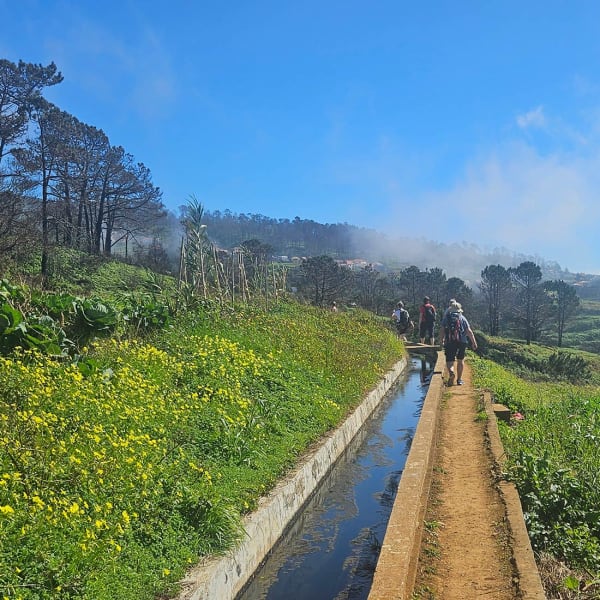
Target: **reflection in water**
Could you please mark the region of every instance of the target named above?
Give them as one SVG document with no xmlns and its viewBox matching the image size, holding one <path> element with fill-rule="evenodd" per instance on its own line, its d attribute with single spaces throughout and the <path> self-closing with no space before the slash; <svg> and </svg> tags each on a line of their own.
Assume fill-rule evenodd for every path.
<svg viewBox="0 0 600 600">
<path fill-rule="evenodd" d="M 411 358 L 407 371 L 363 427 L 272 552 L 247 588 L 238 596 L 238 600 L 359 600 L 367 599 L 381 546 L 407 455 L 410 448 L 433 368 L 433 358 Z"/>
<path fill-rule="evenodd" d="M 429 359 L 426 356 L 422 355 L 420 357 L 421 365 L 420 376 L 420 380 L 422 385 L 429 385 L 430 380 L 433 372 L 433 368 Z"/>
<path fill-rule="evenodd" d="M 400 469 L 391 473 L 386 482 L 384 490 L 379 494 L 375 496 L 379 498 L 380 504 L 391 511 L 402 473 Z"/>
</svg>

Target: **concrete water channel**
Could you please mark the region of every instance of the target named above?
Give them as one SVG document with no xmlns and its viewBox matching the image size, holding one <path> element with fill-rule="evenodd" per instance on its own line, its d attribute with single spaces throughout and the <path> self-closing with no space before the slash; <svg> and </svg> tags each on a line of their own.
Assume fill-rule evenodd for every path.
<svg viewBox="0 0 600 600">
<path fill-rule="evenodd" d="M 363 598 L 387 600 L 390 584 L 396 590 L 410 587 L 414 569 L 412 558 L 418 550 L 423 503 L 428 491 L 427 473 L 430 469 L 431 437 L 436 429 L 438 400 L 441 394 L 440 358 L 434 348 L 421 346 L 409 349 L 420 354 L 409 355 L 395 365 L 338 428 L 330 433 L 304 457 L 300 464 L 261 501 L 257 510 L 245 519 L 246 539 L 226 556 L 207 558 L 190 571 L 182 582 L 179 600 L 250 600 L 256 598 L 322 599 Z"/>
<path fill-rule="evenodd" d="M 394 386 L 367 420 L 283 537 L 236 600 L 277 600 L 304 599 L 317 600 L 366 599 L 369 594 L 377 562 L 404 465 L 411 445 L 436 359 L 422 355 L 410 357 L 406 368 Z"/>
</svg>

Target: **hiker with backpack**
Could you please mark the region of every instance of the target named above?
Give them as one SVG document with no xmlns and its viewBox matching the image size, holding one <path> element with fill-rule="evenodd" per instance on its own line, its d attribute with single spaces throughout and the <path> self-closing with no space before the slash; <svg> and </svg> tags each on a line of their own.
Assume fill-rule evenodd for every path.
<svg viewBox="0 0 600 600">
<path fill-rule="evenodd" d="M 407 342 L 406 332 L 413 329 L 414 325 L 411 320 L 408 311 L 404 307 L 404 303 L 400 300 L 392 313 L 392 318 L 399 338 Z"/>
<path fill-rule="evenodd" d="M 443 343 L 448 373 L 447 386 L 453 386 L 455 375 L 457 376 L 457 385 L 463 385 L 462 377 L 464 366 L 464 360 L 467 346 L 469 341 L 473 350 L 477 350 L 477 343 L 468 321 L 463 314 L 462 308 L 460 303 L 455 301 L 451 302 L 442 320 L 443 338 Z M 456 374 L 454 370 L 454 363 L 456 360 Z"/>
<path fill-rule="evenodd" d="M 458 302 L 455 298 L 451 298 L 448 302 L 448 307 L 446 308 L 442 317 L 442 320 L 446 317 L 450 309 L 450 308 L 453 304 Z"/>
<path fill-rule="evenodd" d="M 420 343 L 424 344 L 426 339 L 428 339 L 430 345 L 435 345 L 434 331 L 436 316 L 436 311 L 435 307 L 431 302 L 429 297 L 425 296 L 423 303 L 420 307 L 419 322 L 419 331 Z"/>
</svg>

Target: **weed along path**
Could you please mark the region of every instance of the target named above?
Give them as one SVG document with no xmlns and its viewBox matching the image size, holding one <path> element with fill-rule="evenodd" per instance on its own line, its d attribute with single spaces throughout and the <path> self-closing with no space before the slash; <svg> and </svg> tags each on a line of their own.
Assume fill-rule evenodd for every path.
<svg viewBox="0 0 600 600">
<path fill-rule="evenodd" d="M 470 368 L 466 362 L 464 376 L 465 385 L 447 388 L 442 403 L 440 425 L 430 493 L 413 598 L 432 600 L 472 600 L 480 598 L 499 600 L 511 600 L 517 598 L 544 598 L 541 588 L 531 587 L 523 589 L 518 565 L 524 563 L 515 560 L 515 550 L 519 550 L 507 511 L 511 509 L 497 484 L 495 461 L 490 447 L 488 418 L 494 413 L 486 413 L 479 393 L 473 389 Z"/>
</svg>

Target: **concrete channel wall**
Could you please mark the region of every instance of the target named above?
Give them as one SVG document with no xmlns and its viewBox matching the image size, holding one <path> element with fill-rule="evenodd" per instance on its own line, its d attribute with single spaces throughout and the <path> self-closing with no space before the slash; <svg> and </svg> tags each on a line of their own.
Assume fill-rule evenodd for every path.
<svg viewBox="0 0 600 600">
<path fill-rule="evenodd" d="M 523 516 L 522 507 L 516 486 L 510 482 L 501 479 L 499 483 L 499 492 L 505 506 L 506 516 L 511 538 L 513 558 L 513 564 L 517 577 L 520 596 L 521 600 L 546 600 L 542 583 Z M 498 428 L 497 416 L 504 411 L 505 407 L 493 403 L 493 398 L 489 392 L 485 390 L 483 397 L 486 413 L 488 417 L 486 432 L 495 464 L 500 471 L 506 460 Z"/>
<path fill-rule="evenodd" d="M 241 591 L 294 518 L 311 496 L 321 481 L 405 369 L 408 361 L 404 357 L 383 378 L 377 386 L 337 429 L 328 434 L 317 447 L 306 455 L 298 466 L 264 498 L 260 502 L 257 509 L 243 521 L 247 536 L 237 548 L 225 556 L 206 559 L 190 571 L 181 583 L 181 592 L 177 600 L 232 600 Z"/>
<path fill-rule="evenodd" d="M 444 391 L 443 375 L 444 354 L 440 351 L 400 482 L 382 546 L 368 600 L 409 600 L 413 597 L 425 515 L 435 459 L 435 437 L 439 429 L 441 402 Z M 543 588 L 526 528 L 519 496 L 514 484 L 500 480 L 498 490 L 504 507 L 511 540 L 512 560 L 518 582 L 518 598 L 525 600 L 545 600 Z M 486 433 L 495 466 L 500 469 L 505 457 L 497 424 L 497 411 L 489 393 L 485 391 L 483 398 L 488 419 Z M 422 346 L 408 349 L 415 352 L 424 351 Z"/>
<path fill-rule="evenodd" d="M 442 378 L 444 363 L 443 352 L 437 352 L 437 359 L 417 426 L 405 464 L 384 538 L 368 600 L 383 600 L 408 599 L 412 596 L 417 570 L 425 513 L 427 506 L 435 456 L 435 439 L 439 426 L 441 401 L 444 390 L 444 384 Z M 423 347 L 414 347 L 413 351 L 424 351 Z"/>
</svg>

